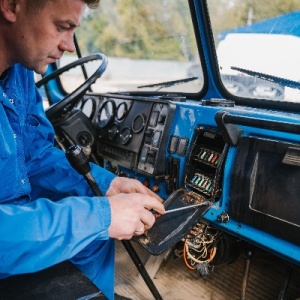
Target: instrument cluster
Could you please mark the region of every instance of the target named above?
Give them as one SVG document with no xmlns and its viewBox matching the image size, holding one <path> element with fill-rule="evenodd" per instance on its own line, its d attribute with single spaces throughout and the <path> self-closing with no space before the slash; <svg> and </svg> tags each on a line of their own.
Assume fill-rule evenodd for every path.
<svg viewBox="0 0 300 300">
<path fill-rule="evenodd" d="M 112 161 L 116 161 L 119 165 L 150 176 L 154 176 L 165 173 L 165 149 L 166 149 L 175 108 L 170 101 L 161 98 L 137 97 L 122 95 L 109 94 L 101 95 L 91 95 L 87 94 L 77 106 L 91 121 L 96 131 L 96 152 L 99 157 Z"/>
</svg>

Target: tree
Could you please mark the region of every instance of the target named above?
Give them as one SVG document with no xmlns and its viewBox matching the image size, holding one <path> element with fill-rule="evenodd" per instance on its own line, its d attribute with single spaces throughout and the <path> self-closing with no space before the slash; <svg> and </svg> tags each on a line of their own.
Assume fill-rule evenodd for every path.
<svg viewBox="0 0 300 300">
<path fill-rule="evenodd" d="M 196 48 L 191 19 L 187 10 L 187 0 L 152 0 L 150 5 L 148 1 L 142 0 L 124 0 L 122 1 L 110 1 L 102 2 L 98 9 L 87 14 L 80 27 L 77 34 L 80 42 L 80 46 L 83 52 L 92 52 L 101 51 L 111 56 L 150 59 L 169 59 L 182 60 L 191 59 L 195 54 Z"/>
</svg>

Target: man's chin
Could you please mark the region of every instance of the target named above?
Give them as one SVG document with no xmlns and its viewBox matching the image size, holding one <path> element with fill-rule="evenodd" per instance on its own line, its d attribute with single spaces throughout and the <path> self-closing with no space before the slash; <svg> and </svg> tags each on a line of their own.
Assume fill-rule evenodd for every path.
<svg viewBox="0 0 300 300">
<path fill-rule="evenodd" d="M 48 65 L 44 65 L 46 66 L 40 66 L 32 68 L 33 71 L 38 74 L 43 75 L 47 70 L 48 69 Z"/>
</svg>

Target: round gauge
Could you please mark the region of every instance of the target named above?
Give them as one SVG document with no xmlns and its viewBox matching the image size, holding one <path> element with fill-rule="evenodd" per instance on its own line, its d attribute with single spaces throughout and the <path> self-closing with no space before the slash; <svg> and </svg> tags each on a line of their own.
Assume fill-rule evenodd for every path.
<svg viewBox="0 0 300 300">
<path fill-rule="evenodd" d="M 118 123 L 114 123 L 109 129 L 108 132 L 108 136 L 110 140 L 112 140 L 119 134 L 120 128 L 119 130 L 119 125 Z"/>
<path fill-rule="evenodd" d="M 132 137 L 132 130 L 128 127 L 126 127 L 122 129 L 120 133 L 120 143 L 124 145 L 128 144 L 131 141 Z"/>
<path fill-rule="evenodd" d="M 89 118 L 93 115 L 95 108 L 95 102 L 93 98 L 89 98 L 83 102 L 81 106 L 81 109 L 84 114 Z"/>
<path fill-rule="evenodd" d="M 119 120 L 119 121 L 124 119 L 128 111 L 128 108 L 126 102 L 124 102 L 120 103 L 117 107 L 117 120 Z"/>
<path fill-rule="evenodd" d="M 101 129 L 102 128 L 106 127 L 111 124 L 114 120 L 116 112 L 116 106 L 114 101 L 110 100 L 104 103 L 100 109 L 97 117 L 98 121 L 98 125 Z"/>
<path fill-rule="evenodd" d="M 86 147 L 92 144 L 92 140 L 93 140 L 92 136 L 87 132 L 80 132 L 77 136 L 76 138 L 78 145 L 82 147 Z"/>
<path fill-rule="evenodd" d="M 132 129 L 134 133 L 137 133 L 143 130 L 145 126 L 146 120 L 145 121 L 145 116 L 142 114 L 138 114 L 140 115 L 137 115 L 134 119 L 132 123 Z"/>
</svg>

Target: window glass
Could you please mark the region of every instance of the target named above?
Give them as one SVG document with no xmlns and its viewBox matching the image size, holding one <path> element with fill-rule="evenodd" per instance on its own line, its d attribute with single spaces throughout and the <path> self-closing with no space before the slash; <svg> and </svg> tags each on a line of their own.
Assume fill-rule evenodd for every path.
<svg viewBox="0 0 300 300">
<path fill-rule="evenodd" d="M 100 51 L 108 57 L 108 65 L 104 74 L 92 87 L 94 92 L 151 91 L 193 93 L 198 93 L 203 86 L 202 73 L 196 41 L 190 13 L 189 5 L 187 0 L 127 0 L 115 1 L 101 1 L 100 7 L 95 10 L 87 10 L 81 25 L 76 32 L 78 43 L 83 56 Z M 63 79 L 63 85 L 67 92 L 72 90 L 74 85 L 84 80 L 80 76 L 80 69 L 65 73 L 65 79 L 69 76 L 73 76 L 73 81 Z M 73 55 L 65 55 L 59 64 L 63 65 L 76 59 Z M 89 63 L 86 68 L 89 74 L 94 71 L 95 63 Z"/>
<path fill-rule="evenodd" d="M 272 1 L 250 0 L 209 0 L 208 4 L 216 47 L 220 73 L 224 85 L 230 93 L 242 97 L 282 101 L 300 102 L 300 0 L 280 0 Z"/>
</svg>

